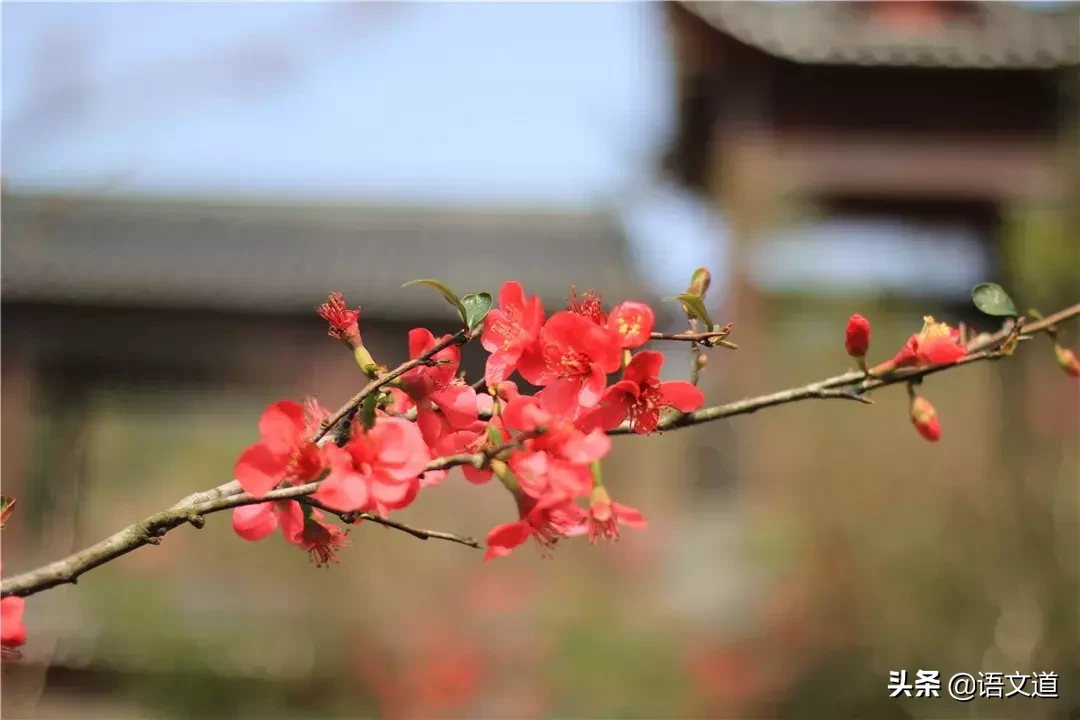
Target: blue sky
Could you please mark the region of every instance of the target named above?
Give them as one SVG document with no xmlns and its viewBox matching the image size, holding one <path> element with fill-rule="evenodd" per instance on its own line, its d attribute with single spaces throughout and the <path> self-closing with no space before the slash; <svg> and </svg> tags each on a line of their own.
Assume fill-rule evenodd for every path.
<svg viewBox="0 0 1080 720">
<path fill-rule="evenodd" d="M 25 186 L 107 187 L 115 192 L 219 193 L 428 201 L 593 205 L 618 193 L 664 139 L 673 109 L 668 54 L 655 5 L 439 4 L 359 5 L 323 4 L 70 4 L 9 4 L 4 11 L 4 173 L 8 182 Z"/>
</svg>

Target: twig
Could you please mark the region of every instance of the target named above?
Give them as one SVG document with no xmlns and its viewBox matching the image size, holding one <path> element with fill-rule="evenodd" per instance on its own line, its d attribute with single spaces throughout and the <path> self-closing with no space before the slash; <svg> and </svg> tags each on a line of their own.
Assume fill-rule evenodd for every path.
<svg viewBox="0 0 1080 720">
<path fill-rule="evenodd" d="M 719 346 L 731 349 L 738 349 L 738 345 L 724 339 L 732 332 L 730 324 L 716 331 L 702 332 L 665 333 L 655 332 L 650 334 L 650 340 L 659 340 L 692 342 L 696 345 L 700 343 L 708 347 Z"/>
<path fill-rule="evenodd" d="M 5 579 L 0 584 L 0 596 L 27 596 L 66 583 L 73 583 L 86 572 L 148 544 L 157 544 L 166 533 L 186 523 L 202 528 L 205 515 L 245 505 L 307 496 L 318 488 L 319 482 L 276 489 L 260 499 L 240 491 L 238 482 L 233 481 L 209 490 L 192 494 L 169 509 L 151 516 L 78 553 L 31 571 Z M 868 377 L 863 371 L 853 371 L 804 386 L 667 418 L 658 423 L 657 430 L 670 430 L 753 412 L 768 407 L 809 399 L 842 399 L 869 402 L 865 394 L 880 387 L 907 382 L 953 368 L 1004 356 L 997 348 L 1017 330 L 1009 323 L 999 332 L 978 338 L 968 346 L 970 353 L 954 364 L 902 369 L 880 378 Z M 320 442 L 332 426 L 377 389 L 410 369 L 426 362 L 432 355 L 450 344 L 466 342 L 467 337 L 463 331 L 440 343 L 422 357 L 410 361 L 370 384 L 332 417 L 332 422 L 314 438 Z M 441 470 L 467 464 L 482 467 L 500 452 L 512 448 L 513 442 L 474 454 L 455 455 L 432 460 L 426 470 Z M 1079 303 L 1036 322 L 1023 324 L 1017 334 L 1021 339 L 1049 329 L 1065 320 L 1080 315 Z M 443 539 L 472 547 L 480 547 L 473 539 L 441 532 L 422 530 L 393 521 L 380 523 L 418 537 Z M 627 434 L 630 427 L 623 425 L 609 433 Z"/>
<path fill-rule="evenodd" d="M 474 538 L 445 532 L 417 528 L 395 520 L 366 512 L 354 513 L 337 511 L 328 507 L 311 497 L 298 497 L 297 501 L 335 515 L 347 524 L 353 525 L 365 520 L 404 532 L 421 540 L 438 539 L 456 543 L 477 549 L 483 548 L 479 541 Z"/>
<path fill-rule="evenodd" d="M 432 357 L 440 351 L 452 345 L 462 345 L 470 339 L 468 330 L 462 329 L 437 343 L 430 349 L 419 356 L 402 364 L 368 383 L 365 387 L 329 418 L 313 436 L 312 442 L 320 442 L 334 426 L 350 413 L 360 407 L 364 400 L 384 386 L 396 379 L 410 370 L 429 363 Z"/>
<path fill-rule="evenodd" d="M 0 585 L 0 596 L 6 597 L 10 595 L 27 596 L 67 583 L 76 583 L 80 575 L 148 544 L 159 544 L 162 536 L 187 522 L 201 528 L 205 524 L 204 516 L 241 506 L 277 500 L 296 499 L 313 493 L 322 481 L 316 481 L 302 485 L 279 488 L 258 499 L 245 492 L 228 495 L 221 494 L 218 488 L 189 496 L 169 510 L 157 513 L 120 531 L 82 551 L 29 572 L 3 579 Z M 477 548 L 482 547 L 475 539 L 444 532 L 417 529 L 399 522 L 381 518 L 373 521 L 408 533 L 416 537 L 442 539 Z M 440 470 L 467 464 L 481 465 L 489 459 L 485 452 L 474 455 L 458 455 L 437 459 L 427 465 L 426 470 Z"/>
</svg>

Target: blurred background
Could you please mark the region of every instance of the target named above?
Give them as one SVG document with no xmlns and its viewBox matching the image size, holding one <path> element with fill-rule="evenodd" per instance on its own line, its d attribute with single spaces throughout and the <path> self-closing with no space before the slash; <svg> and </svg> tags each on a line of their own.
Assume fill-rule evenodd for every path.
<svg viewBox="0 0 1080 720">
<path fill-rule="evenodd" d="M 734 326 L 739 352 L 714 351 L 701 383 L 711 404 L 794 386 L 851 369 L 841 338 L 852 311 L 873 320 L 872 362 L 888 358 L 927 315 L 996 330 L 970 306 L 969 287 L 987 279 L 1004 284 L 1022 308 L 1051 311 L 1080 300 L 1079 12 L 1070 3 L 684 3 L 660 4 L 5 4 L 3 8 L 2 486 L 19 504 L 3 535 L 3 571 L 12 575 L 74 551 L 193 492 L 228 481 L 237 452 L 255 440 L 258 412 L 274 399 L 311 395 L 336 408 L 362 383 L 354 364 L 313 311 L 331 290 L 364 307 L 360 328 L 376 359 L 392 365 L 406 358 L 408 329 L 452 330 L 452 313 L 432 291 L 399 286 L 413 277 L 438 277 L 463 294 L 518 279 L 554 312 L 575 286 L 654 303 L 663 331 L 686 327 L 669 302 L 701 264 L 713 271 L 710 311 Z M 943 423 L 943 441 L 930 446 L 911 429 L 903 390 L 884 389 L 873 406 L 804 403 L 655 437 L 620 439 L 604 468 L 615 500 L 640 508 L 651 524 L 610 547 L 568 541 L 547 561 L 530 546 L 485 566 L 479 552 L 362 524 L 336 567 L 318 570 L 277 535 L 254 545 L 235 538 L 226 514 L 167 538 L 27 602 L 24 659 L 3 664 L 2 714 L 11 718 L 557 718 L 1080 718 L 1080 385 L 1060 373 L 1043 338 L 1008 362 L 974 365 L 923 384 Z M 888 698 L 890 670 L 1059 674 L 1057 699 Z M 500 488 L 468 486 L 456 472 L 397 517 L 411 524 L 480 537 L 517 513 Z M 668 377 L 686 377 L 688 350 L 666 347 Z M 467 347 L 464 368 L 481 372 L 484 354 Z"/>
</svg>

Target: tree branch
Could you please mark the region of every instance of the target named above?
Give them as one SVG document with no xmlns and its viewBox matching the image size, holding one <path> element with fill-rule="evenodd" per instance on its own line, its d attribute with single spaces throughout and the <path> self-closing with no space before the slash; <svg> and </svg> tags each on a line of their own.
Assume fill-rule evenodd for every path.
<svg viewBox="0 0 1080 720">
<path fill-rule="evenodd" d="M 274 490 L 264 497 L 256 498 L 242 491 L 235 480 L 212 489 L 192 494 L 171 507 L 124 529 L 82 551 L 34 570 L 5 579 L 0 583 L 0 596 L 27 596 L 66 583 L 75 583 L 82 574 L 146 545 L 157 544 L 166 533 L 186 523 L 202 528 L 205 515 L 241 506 L 276 500 L 304 498 L 309 504 L 315 502 L 306 497 L 317 489 L 320 481 Z M 1080 303 L 1038 321 L 1022 325 L 1017 331 L 1010 321 L 1000 332 L 976 337 L 968 346 L 970 354 L 953 364 L 903 369 L 877 379 L 861 371 L 853 371 L 803 386 L 667 418 L 660 422 L 656 430 L 670 430 L 753 412 L 764 408 L 810 399 L 841 399 L 869 402 L 866 394 L 881 387 L 908 382 L 957 367 L 1005 356 L 998 347 L 1014 333 L 1024 339 L 1080 314 Z M 468 333 L 461 331 L 436 345 L 430 351 L 371 382 L 326 422 L 312 440 L 321 443 L 327 441 L 327 433 L 371 394 L 409 370 L 430 361 L 431 355 L 452 344 L 462 344 L 468 340 Z M 482 467 L 499 453 L 512 448 L 518 440 L 474 454 L 461 454 L 434 459 L 426 470 L 443 470 L 466 464 Z M 472 538 L 418 528 L 368 514 L 353 517 L 365 519 L 405 532 L 422 539 L 440 539 L 478 548 L 481 544 Z M 624 424 L 609 434 L 624 434 L 631 431 Z"/>
</svg>

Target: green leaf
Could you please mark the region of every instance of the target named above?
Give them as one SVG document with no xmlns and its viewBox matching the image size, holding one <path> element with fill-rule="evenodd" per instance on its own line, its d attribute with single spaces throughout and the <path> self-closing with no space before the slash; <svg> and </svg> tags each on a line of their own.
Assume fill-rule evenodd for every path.
<svg viewBox="0 0 1080 720">
<path fill-rule="evenodd" d="M 1044 317 L 1038 310 L 1033 308 L 1029 308 L 1028 312 L 1028 316 L 1036 321 L 1040 321 L 1044 319 Z"/>
<path fill-rule="evenodd" d="M 714 324 L 707 311 L 701 297 L 697 295 L 689 293 L 683 293 L 671 299 L 680 301 L 687 315 L 702 322 L 707 329 L 713 328 Z"/>
<path fill-rule="evenodd" d="M 1014 317 L 1018 315 L 1015 305 L 1010 297 L 1001 286 L 994 283 L 982 283 L 972 288 L 972 298 L 975 305 L 981 312 L 993 316 Z"/>
<path fill-rule="evenodd" d="M 438 290 L 449 303 L 456 308 L 463 322 L 467 322 L 467 312 L 462 302 L 454 292 L 447 286 L 438 280 L 427 278 L 417 279 L 405 283 L 402 287 L 419 284 L 430 286 Z"/>
<path fill-rule="evenodd" d="M 484 320 L 493 306 L 493 300 L 491 295 L 486 292 L 468 294 L 461 299 L 461 304 L 464 309 L 464 313 L 463 318 L 469 331 L 475 330 Z"/>
</svg>

